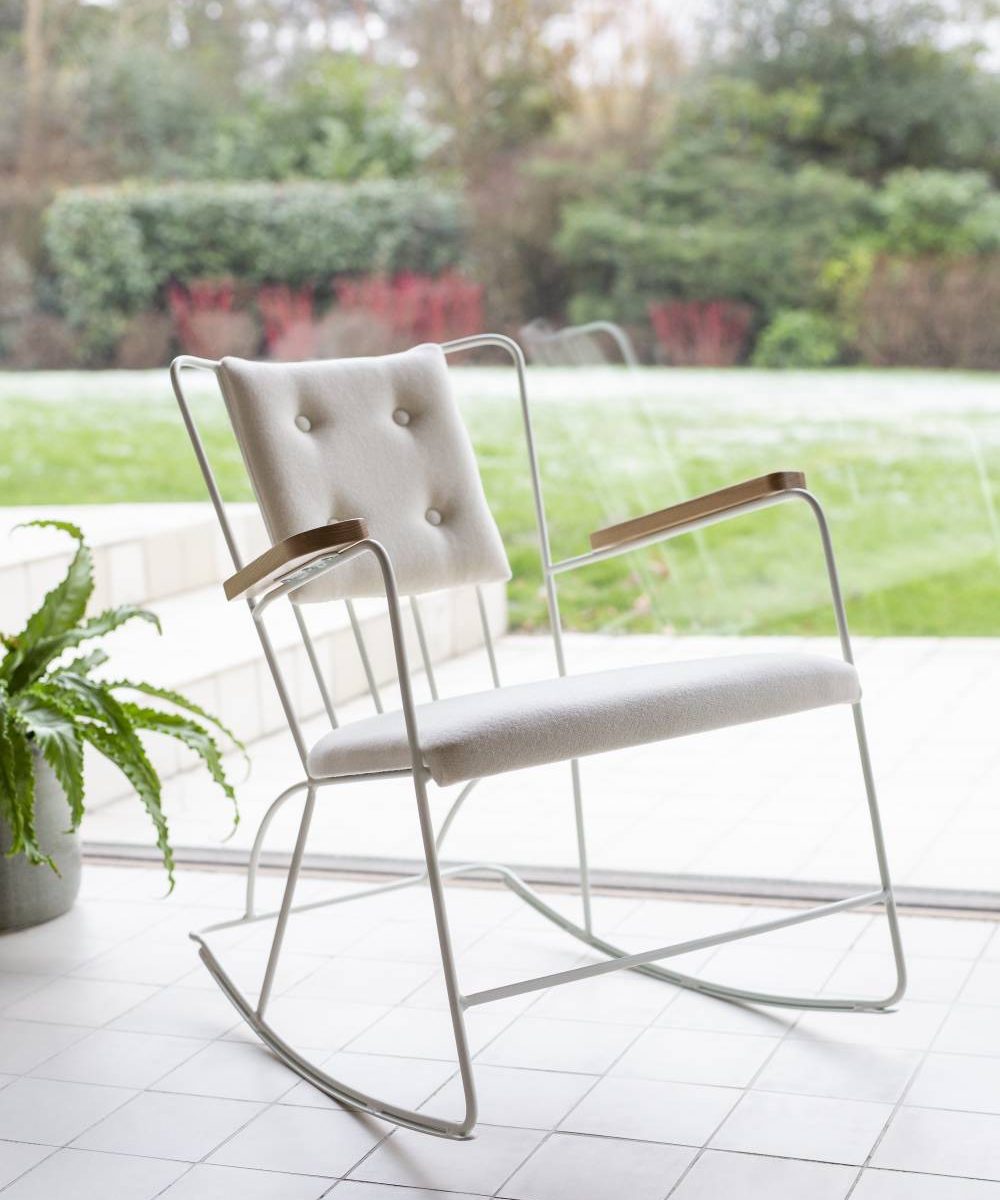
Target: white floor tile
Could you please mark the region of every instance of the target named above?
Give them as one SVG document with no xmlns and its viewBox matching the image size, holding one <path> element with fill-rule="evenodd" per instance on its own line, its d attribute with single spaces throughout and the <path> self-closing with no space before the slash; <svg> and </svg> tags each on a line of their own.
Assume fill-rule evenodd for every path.
<svg viewBox="0 0 1000 1200">
<path fill-rule="evenodd" d="M 266 948 L 243 949 L 233 946 L 218 955 L 225 971 L 237 986 L 249 994 L 258 996 L 266 967 L 268 952 Z M 314 972 L 324 960 L 314 955 L 298 954 L 285 950 L 280 958 L 272 987 L 272 995 L 280 997 Z M 189 959 L 188 970 L 176 980 L 176 987 L 185 989 L 192 988 L 209 991 L 216 990 L 218 985 L 209 971 L 199 961 L 192 967 Z"/>
<path fill-rule="evenodd" d="M 0 1010 L 45 985 L 48 981 L 48 976 L 41 974 L 29 974 L 0 971 Z"/>
<path fill-rule="evenodd" d="M 849 954 L 838 966 L 824 986 L 824 994 L 830 996 L 876 998 L 890 996 L 896 985 L 896 967 L 892 956 L 858 952 Z M 907 1001 L 920 1001 L 949 1003 L 959 996 L 969 976 L 971 965 L 969 960 L 961 958 L 921 957 L 907 954 Z"/>
<path fill-rule="evenodd" d="M 446 1140 L 407 1130 L 397 1130 L 351 1172 L 351 1177 L 375 1183 L 387 1183 L 431 1189 L 444 1186 L 451 1190 L 493 1194 L 538 1145 L 544 1135 L 536 1131 L 484 1125 L 477 1128 L 475 1138 L 470 1141 Z"/>
<path fill-rule="evenodd" d="M 171 984 L 190 972 L 198 960 L 194 945 L 181 943 L 166 945 L 139 937 L 89 960 L 72 973 L 74 978 L 124 982 L 161 986 Z"/>
<path fill-rule="evenodd" d="M 923 1050 L 929 1047 L 937 1035 L 948 1013 L 948 1006 L 906 1000 L 895 1010 L 880 1012 L 863 1012 L 814 1011 L 804 1012 L 791 1033 L 791 1037 L 807 1037 L 861 1045 L 874 1045 L 893 1048 Z"/>
<path fill-rule="evenodd" d="M 472 966 L 462 961 L 459 972 L 459 985 L 463 993 L 470 994 L 479 990 L 501 986 L 510 982 L 513 974 L 510 970 L 498 969 L 495 964 L 486 963 Z M 449 1004 L 443 974 L 436 969 L 430 977 L 405 999 L 406 1008 L 425 1008 L 449 1011 Z M 484 1008 L 473 1009 L 471 1015 L 495 1017 L 505 1017 L 508 1022 L 535 1005 L 539 998 L 540 993 L 527 993 L 495 1002 Z"/>
<path fill-rule="evenodd" d="M 983 959 L 973 966 L 961 995 L 962 1002 L 967 1004 L 1000 1006 L 1000 961 Z"/>
<path fill-rule="evenodd" d="M 336 1185 L 336 1200 L 475 1200 L 470 1194 L 451 1191 L 430 1190 L 422 1188 L 398 1187 L 390 1185 L 368 1183 L 359 1181 L 346 1180 Z"/>
<path fill-rule="evenodd" d="M 64 1149 L 51 1156 L 19 1179 L 4 1192 L 5 1200 L 52 1200 L 56 1197 L 105 1197 L 109 1200 L 153 1200 L 185 1170 L 184 1166 L 175 1162 L 117 1154 L 113 1155 L 73 1149 Z"/>
<path fill-rule="evenodd" d="M 942 1054 L 934 1053 L 926 1058 L 906 1096 L 907 1105 L 1000 1114 L 1000 1057 Z"/>
<path fill-rule="evenodd" d="M 67 1143 L 102 1118 L 130 1100 L 134 1093 L 128 1090 L 94 1085 L 28 1078 L 22 1078 L 0 1091 L 0 1128 L 7 1139 L 58 1145 Z"/>
<path fill-rule="evenodd" d="M 417 1108 L 434 1093 L 455 1073 L 456 1066 L 450 1062 L 353 1053 L 345 1051 L 333 1055 L 321 1063 L 322 1069 L 333 1078 L 346 1085 L 374 1097 L 413 1109 Z M 280 1103 L 309 1107 L 341 1109 L 340 1105 L 303 1079 L 281 1098 Z"/>
<path fill-rule="evenodd" d="M 45 1061 L 35 1068 L 32 1074 L 44 1078 L 140 1089 L 147 1087 L 199 1051 L 206 1043 L 193 1039 L 99 1029 L 88 1033 L 85 1037 Z"/>
<path fill-rule="evenodd" d="M 63 935 L 62 930 L 54 930 L 53 934 L 44 938 L 37 936 L 35 930 L 30 930 L 4 936 L 4 970 L 11 973 L 57 975 L 81 965 L 98 954 L 111 949 L 114 943 L 108 936 L 98 939 L 74 936 L 70 931 Z M 49 927 L 54 926 L 59 922 L 50 922 Z"/>
<path fill-rule="evenodd" d="M 91 1031 L 84 1027 L 0 1019 L 0 1071 L 16 1074 L 26 1073 L 72 1044 L 84 1038 Z"/>
<path fill-rule="evenodd" d="M 963 1054 L 1000 1055 L 1000 1014 L 994 1006 L 960 1004 L 953 1007 L 946 1017 L 933 1048 L 938 1051 Z"/>
<path fill-rule="evenodd" d="M 770 1037 L 782 1037 L 796 1023 L 797 1015 L 794 1011 L 732 1003 L 691 991 L 681 991 L 677 997 L 652 1023 L 657 1026 L 755 1035 Z"/>
<path fill-rule="evenodd" d="M 344 948 L 351 957 L 408 962 L 433 966 L 439 965 L 441 961 L 440 946 L 435 928 L 432 922 L 417 925 L 411 922 L 397 921 L 386 921 L 370 932 L 365 933 Z M 489 926 L 452 930 L 453 948 L 459 953 L 489 931 Z"/>
<path fill-rule="evenodd" d="M 676 990 L 669 984 L 629 971 L 576 982 L 569 986 L 553 988 L 543 994 L 532 1007 L 532 1016 L 547 1017 L 563 1020 L 586 1020 L 617 1024 L 632 1024 L 645 1026 L 674 1001 Z"/>
<path fill-rule="evenodd" d="M 672 1083 L 650 1080 L 607 1077 L 601 1080 L 561 1124 L 563 1130 L 596 1135 L 699 1146 L 706 1143 L 740 1098 L 740 1092 L 736 1089 Z"/>
<path fill-rule="evenodd" d="M 733 1087 L 745 1087 L 777 1046 L 777 1039 L 697 1030 L 654 1028 L 643 1033 L 611 1070 L 611 1075 Z"/>
<path fill-rule="evenodd" d="M 1000 1116 L 904 1107 L 897 1111 L 871 1161 L 872 1166 L 919 1173 L 946 1174 L 1000 1181 Z"/>
<path fill-rule="evenodd" d="M 50 1146 L 0 1140 L 0 1190 L 54 1152 Z"/>
<path fill-rule="evenodd" d="M 863 1165 L 893 1110 L 889 1105 L 814 1097 L 781 1095 L 751 1091 L 745 1095 L 712 1141 L 713 1148 L 776 1156 Z"/>
<path fill-rule="evenodd" d="M 853 1167 L 818 1162 L 766 1157 L 760 1155 L 709 1151 L 701 1156 L 671 1196 L 671 1200 L 793 1200 L 845 1200 L 857 1173 Z"/>
<path fill-rule="evenodd" d="M 763 946 L 755 940 L 721 946 L 703 971 L 704 978 L 741 988 L 806 995 L 818 994 L 843 956 L 842 950 L 816 949 L 804 946 Z"/>
<path fill-rule="evenodd" d="M 666 1195 L 690 1162 L 694 1152 L 684 1147 L 625 1141 L 568 1134 L 554 1134 L 501 1189 L 500 1195 L 517 1200 L 600 1200 L 657 1200 Z"/>
<path fill-rule="evenodd" d="M 917 956 L 965 958 L 969 960 L 977 958 L 989 941 L 992 931 L 987 922 L 928 916 L 904 916 L 900 918 L 902 940 L 905 952 Z M 886 944 L 885 922 L 874 922 L 864 933 L 856 944 L 856 949 L 862 951 L 870 950 L 878 952 Z"/>
<path fill-rule="evenodd" d="M 200 1164 L 194 1166 L 162 1194 L 164 1200 L 316 1200 L 327 1193 L 331 1185 L 328 1178 Z"/>
<path fill-rule="evenodd" d="M 352 1052 L 404 1057 L 430 1058 L 451 1061 L 455 1060 L 455 1041 L 450 1016 L 445 1010 L 420 1008 L 394 1008 L 346 1045 L 346 1049 Z M 510 1023 L 511 1017 L 505 1013 L 488 1008 L 469 1011 L 466 1016 L 466 1028 L 471 1051 L 476 1053 Z"/>
<path fill-rule="evenodd" d="M 224 1098 L 267 1102 L 276 1100 L 291 1090 L 299 1078 L 261 1044 L 219 1041 L 210 1044 L 164 1075 L 155 1085 L 155 1090 Z"/>
<path fill-rule="evenodd" d="M 266 1110 L 212 1155 L 211 1163 L 274 1171 L 332 1177 L 344 1175 L 386 1135 L 387 1126 L 349 1111 L 277 1106 Z"/>
<path fill-rule="evenodd" d="M 260 1105 L 240 1101 L 145 1092 L 92 1128 L 75 1142 L 78 1147 L 124 1154 L 130 1153 L 193 1162 L 202 1159 L 260 1111 Z"/>
<path fill-rule="evenodd" d="M 288 991 L 289 996 L 325 997 L 344 1003 L 391 1005 L 400 1003 L 430 978 L 435 968 L 426 964 L 368 959 L 354 959 L 342 956 L 332 961 L 314 960 L 314 970 L 292 986 Z"/>
<path fill-rule="evenodd" d="M 476 1065 L 475 1074 L 479 1119 L 486 1124 L 549 1130 L 556 1128 L 562 1119 L 594 1083 L 597 1077 L 578 1074 L 483 1065 Z M 464 1109 L 464 1095 L 460 1079 L 456 1074 L 447 1085 L 422 1107 L 424 1111 L 452 1118 Z"/>
<path fill-rule="evenodd" d="M 836 1098 L 893 1103 L 899 1099 L 920 1061 L 919 1052 L 795 1038 L 784 1041 L 753 1083 L 754 1089 Z"/>
<path fill-rule="evenodd" d="M 593 1074 L 606 1070 L 637 1035 L 635 1027 L 601 1023 L 558 1021 L 527 1016 L 518 1019 L 479 1054 L 478 1060 L 485 1064 Z"/>
<path fill-rule="evenodd" d="M 872 1169 L 864 1171 L 850 1200 L 1000 1200 L 1000 1184 L 973 1180 Z"/>
<path fill-rule="evenodd" d="M 158 992 L 111 1023 L 113 1028 L 132 1032 L 151 1033 L 210 1040 L 220 1036 L 240 1022 L 237 1014 L 228 1000 L 218 990 L 210 992 L 172 987 Z"/>
<path fill-rule="evenodd" d="M 319 996 L 286 996 L 273 997 L 267 1009 L 267 1023 L 294 1048 L 322 1048 L 327 1054 L 342 1048 L 390 1012 L 387 1007 L 363 1004 L 341 1004 Z M 233 1033 L 247 1040 L 258 1040 L 252 1030 L 241 1022 Z"/>
<path fill-rule="evenodd" d="M 120 1016 L 155 994 L 156 988 L 146 985 L 67 977 L 54 980 L 45 986 L 7 1007 L 5 1016 L 43 1022 L 68 1023 L 90 1026 L 100 1026 Z"/>
</svg>

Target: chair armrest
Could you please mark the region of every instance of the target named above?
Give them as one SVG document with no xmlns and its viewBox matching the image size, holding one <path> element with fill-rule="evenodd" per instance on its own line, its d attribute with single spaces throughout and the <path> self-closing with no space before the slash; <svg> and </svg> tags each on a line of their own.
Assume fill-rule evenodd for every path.
<svg viewBox="0 0 1000 1200">
<path fill-rule="evenodd" d="M 796 471 L 779 471 L 738 483 L 679 503 L 668 507 L 591 533 L 590 542 L 593 550 L 603 550 L 689 525 L 757 500 L 783 492 L 803 489 L 807 486 L 804 473 Z"/>
<path fill-rule="evenodd" d="M 298 533 L 280 541 L 224 581 L 224 592 L 228 600 L 254 597 L 285 576 L 306 566 L 314 559 L 346 548 L 368 537 L 367 521 L 363 518 L 350 518 Z"/>
</svg>

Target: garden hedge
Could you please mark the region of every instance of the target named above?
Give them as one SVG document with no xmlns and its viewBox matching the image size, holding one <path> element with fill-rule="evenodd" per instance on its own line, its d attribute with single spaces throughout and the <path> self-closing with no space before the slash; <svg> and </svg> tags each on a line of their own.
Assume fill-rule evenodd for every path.
<svg viewBox="0 0 1000 1200">
<path fill-rule="evenodd" d="M 70 189 L 59 194 L 45 216 L 45 242 L 63 312 L 82 337 L 88 355 L 98 359 L 113 349 L 129 316 L 153 304 L 168 281 L 226 277 L 252 284 L 274 282 L 299 285 L 345 274 L 411 271 L 434 275 L 460 261 L 465 231 L 460 200 L 454 193 L 419 182 L 386 180 L 352 184 L 304 183 L 210 183 Z"/>
</svg>

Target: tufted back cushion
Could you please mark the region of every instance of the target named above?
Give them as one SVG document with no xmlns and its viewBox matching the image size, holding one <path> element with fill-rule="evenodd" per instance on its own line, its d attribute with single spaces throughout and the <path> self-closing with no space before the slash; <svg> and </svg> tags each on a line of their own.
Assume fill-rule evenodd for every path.
<svg viewBox="0 0 1000 1200">
<path fill-rule="evenodd" d="M 270 537 L 273 542 L 328 522 L 353 517 L 367 517 L 371 536 L 387 546 L 403 595 L 510 578 L 510 569 L 500 536 L 485 499 L 472 447 L 451 392 L 445 356 L 438 345 L 422 345 L 406 352 L 380 357 L 294 363 L 260 363 L 225 357 L 218 373 L 228 412 Z M 384 594 L 375 561 L 364 555 L 299 590 L 295 599 L 306 602 Z"/>
</svg>

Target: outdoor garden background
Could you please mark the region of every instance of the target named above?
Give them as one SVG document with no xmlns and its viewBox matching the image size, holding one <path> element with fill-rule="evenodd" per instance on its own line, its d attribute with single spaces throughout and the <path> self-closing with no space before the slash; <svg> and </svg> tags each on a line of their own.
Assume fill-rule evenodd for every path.
<svg viewBox="0 0 1000 1200">
<path fill-rule="evenodd" d="M 853 629 L 897 666 L 882 745 L 910 764 L 899 782 L 899 811 L 914 815 L 913 779 L 925 788 L 911 856 L 939 853 L 945 821 L 965 813 L 947 869 L 923 880 L 989 882 L 1000 828 L 991 798 L 1000 780 L 989 710 L 992 639 L 1000 630 L 1000 190 L 1000 33 L 990 0 L 662 0 L 105 0 L 7 0 L 0 20 L 0 506 L 202 502 L 205 494 L 162 369 L 177 352 L 294 358 L 378 353 L 488 329 L 516 335 L 525 322 L 612 320 L 628 329 L 642 364 L 530 370 L 546 496 L 556 557 L 584 552 L 592 528 L 770 470 L 801 467 L 832 517 Z M 820 553 L 806 514 L 774 511 L 567 577 L 561 591 L 566 626 L 598 635 L 605 658 L 639 653 L 607 650 L 609 635 L 734 639 L 832 635 Z M 487 354 L 456 372 L 456 386 L 516 575 L 508 594 L 509 643 L 546 625 L 520 419 L 509 369 Z M 206 387 L 194 400 L 229 498 L 250 499 L 221 407 Z M 927 699 L 912 672 L 918 659 L 956 736 L 922 760 Z M 981 868 L 962 870 L 961 854 L 980 844 Z M 794 797 L 759 823 L 790 820 Z"/>
</svg>

